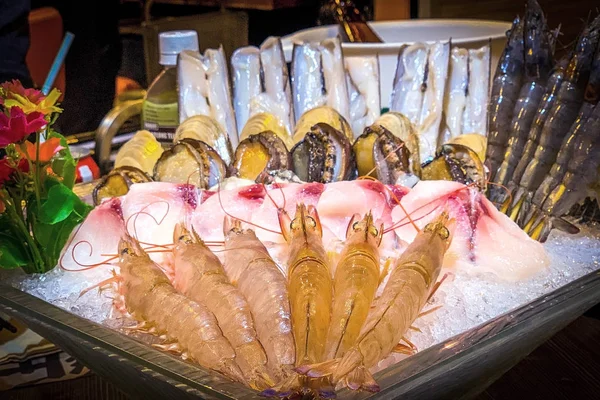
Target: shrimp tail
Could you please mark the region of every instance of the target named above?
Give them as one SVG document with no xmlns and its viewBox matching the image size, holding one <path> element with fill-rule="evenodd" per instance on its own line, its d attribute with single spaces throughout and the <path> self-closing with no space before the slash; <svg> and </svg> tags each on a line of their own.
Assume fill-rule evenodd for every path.
<svg viewBox="0 0 600 400">
<path fill-rule="evenodd" d="M 377 392 L 381 389 L 372 375 L 364 365 L 361 353 L 358 349 L 354 348 L 347 351 L 342 358 L 331 360 L 316 364 L 300 366 L 295 370 L 300 374 L 312 378 L 331 377 L 331 382 L 336 385 L 335 389 L 337 390 L 343 387 L 347 387 L 353 390 L 357 390 L 361 389 L 371 392 Z"/>
<path fill-rule="evenodd" d="M 336 394 L 335 390 L 328 379 L 308 379 L 305 377 L 296 373 L 292 373 L 285 379 L 275 386 L 261 392 L 260 395 L 264 397 L 273 397 L 286 398 L 305 397 L 317 399 L 328 399 L 335 398 Z"/>
<path fill-rule="evenodd" d="M 217 370 L 222 373 L 226 376 L 234 380 L 240 382 L 245 383 L 247 382 L 240 368 L 234 360 L 228 359 L 223 362 Z"/>
</svg>

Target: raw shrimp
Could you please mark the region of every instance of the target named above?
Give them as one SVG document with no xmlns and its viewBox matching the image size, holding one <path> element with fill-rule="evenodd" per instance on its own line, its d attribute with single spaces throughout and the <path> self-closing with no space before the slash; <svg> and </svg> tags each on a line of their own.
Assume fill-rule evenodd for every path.
<svg viewBox="0 0 600 400">
<path fill-rule="evenodd" d="M 550 112 L 541 135 L 539 144 L 533 158 L 526 169 L 518 185 L 532 191 L 539 186 L 553 164 L 565 136 L 576 119 L 583 100 L 586 86 L 589 79 L 593 59 L 600 35 L 600 15 L 586 29 L 579 40 L 573 56 L 567 68 L 566 75 L 554 106 Z"/>
<path fill-rule="evenodd" d="M 552 49 L 548 40 L 547 27 L 540 5 L 534 0 L 529 0 L 527 4 L 527 11 L 525 15 L 525 31 L 524 35 L 525 51 L 525 57 L 524 82 L 521 88 L 513 113 L 510 132 L 510 137 L 503 162 L 498 171 L 494 173 L 494 182 L 503 185 L 507 184 L 519 159 L 523 147 L 540 102 L 545 92 L 547 82 L 553 63 Z M 497 195 L 491 198 L 492 202 L 496 200 Z M 493 186 L 490 188 L 499 188 L 499 186 Z M 503 194 L 506 191 L 497 191 Z"/>
<path fill-rule="evenodd" d="M 173 344 L 162 346 L 169 350 L 180 350 L 187 354 L 189 358 L 197 362 L 204 367 L 218 371 L 232 379 L 243 383 L 247 382 L 235 360 L 235 352 L 230 343 L 224 336 L 213 313 L 203 304 L 196 302 L 177 292 L 169 280 L 156 263 L 152 261 L 137 241 L 124 233 L 119 245 L 120 263 L 120 275 L 116 276 L 122 304 L 118 308 L 127 310 L 140 324 L 139 330 L 154 328 L 158 334 L 165 334 Z"/>
<path fill-rule="evenodd" d="M 564 80 L 566 68 L 570 59 L 569 54 L 558 62 L 546 85 L 546 91 L 538 106 L 537 110 L 529 131 L 524 147 L 519 151 L 519 142 L 513 142 L 510 151 L 511 153 L 503 168 L 510 168 L 515 161 L 516 165 L 510 179 L 509 190 L 514 189 L 520 180 L 528 164 L 532 158 L 538 145 L 540 136 L 549 113 L 555 103 L 563 81 Z"/>
<path fill-rule="evenodd" d="M 322 243 L 322 229 L 316 209 L 303 203 L 297 203 L 295 217 L 291 220 L 286 212 L 282 210 L 279 213 L 280 227 L 289 247 L 288 268 L 288 286 L 296 351 L 295 362 L 296 366 L 324 361 L 325 344 L 330 322 L 332 298 L 332 285 L 331 270 L 328 258 Z M 296 391 L 318 392 L 320 397 L 329 397 L 333 395 L 327 379 L 304 379 L 296 373 L 289 378 L 263 394 L 281 396 Z"/>
<path fill-rule="evenodd" d="M 425 304 L 435 284 L 441 269 L 444 256 L 451 240 L 448 224 L 448 215 L 444 212 L 417 235 L 414 241 L 397 260 L 381 296 L 375 300 L 373 307 L 362 329 L 356 345 L 351 348 L 340 358 L 313 365 L 308 365 L 297 368 L 298 372 L 314 378 L 330 376 L 333 383 L 337 384 L 336 388 L 347 387 L 354 390 L 363 389 L 374 392 L 379 391 L 379 386 L 370 373 L 368 369 L 387 356 L 399 343 Z"/>
<path fill-rule="evenodd" d="M 335 271 L 334 284 L 334 296 L 331 321 L 326 343 L 325 358 L 330 359 L 341 357 L 347 349 L 354 345 L 366 318 L 380 280 L 379 249 L 383 233 L 383 225 L 378 229 L 374 226 L 372 212 L 368 212 L 361 221 L 352 218 L 348 226 L 346 242 Z"/>
<path fill-rule="evenodd" d="M 225 241 L 224 262 L 224 269 L 232 282 L 246 298 L 255 321 L 256 329 L 259 339 L 266 351 L 269 369 L 277 380 L 284 380 L 292 371 L 295 360 L 295 346 L 292 331 L 290 307 L 286 278 L 281 272 L 269 254 L 266 248 L 251 229 L 242 229 L 240 220 L 233 220 L 226 216 L 224 226 Z"/>
<path fill-rule="evenodd" d="M 514 21 L 509 35 L 508 42 L 500 59 L 494 76 L 490 99 L 490 108 L 488 116 L 488 140 L 486 154 L 486 164 L 488 162 L 492 180 L 503 158 L 510 130 L 510 124 L 522 81 L 524 56 L 523 45 L 523 37 L 524 21 L 517 17 Z"/>
<path fill-rule="evenodd" d="M 266 365 L 267 359 L 264 349 L 258 339 L 250 309 L 247 301 L 237 288 L 232 285 L 227 277 L 220 261 L 204 243 L 194 231 L 190 232 L 181 224 L 176 224 L 174 232 L 174 286 L 184 294 L 193 300 L 206 305 L 208 309 L 214 313 L 225 337 L 231 342 L 236 354 L 236 360 L 251 388 L 261 390 L 274 385 L 273 380 L 268 373 Z"/>
<path fill-rule="evenodd" d="M 551 110 L 542 130 L 539 143 L 532 159 L 527 166 L 520 181 L 516 182 L 519 186 L 514 194 L 510 213 L 514 216 L 526 214 L 526 210 L 520 211 L 521 204 L 530 204 L 524 199 L 532 196 L 534 191 L 539 187 L 552 166 L 562 143 L 574 122 L 576 121 L 583 102 L 585 89 L 589 79 L 595 52 L 600 35 L 600 15 L 584 30 L 578 42 L 565 74 L 565 78 L 562 84 L 555 103 Z"/>
<path fill-rule="evenodd" d="M 531 237 L 540 241 L 545 241 L 551 229 L 556 225 L 562 229 L 573 227 L 567 226 L 560 227 L 565 224 L 560 218 L 576 203 L 587 196 L 591 185 L 598 181 L 598 170 L 600 166 L 600 102 L 595 108 L 585 127 L 581 137 L 574 149 L 573 156 L 567 164 L 566 171 L 562 182 L 555 187 L 546 198 L 538 213 L 534 212 L 525 226 Z"/>
<path fill-rule="evenodd" d="M 533 196 L 532 201 L 534 208 L 542 205 L 550 193 L 561 181 L 567 171 L 567 165 L 572 158 L 574 151 L 577 147 L 581 139 L 583 134 L 593 134 L 588 125 L 592 127 L 596 119 L 600 118 L 596 106 L 600 98 L 600 45 L 597 51 L 589 81 L 587 87 L 584 101 L 577 119 L 574 123 L 569 133 L 562 144 L 555 163 L 549 173 L 546 177 Z M 526 225 L 529 218 L 525 218 Z M 596 114 L 593 113 L 596 108 Z"/>
</svg>

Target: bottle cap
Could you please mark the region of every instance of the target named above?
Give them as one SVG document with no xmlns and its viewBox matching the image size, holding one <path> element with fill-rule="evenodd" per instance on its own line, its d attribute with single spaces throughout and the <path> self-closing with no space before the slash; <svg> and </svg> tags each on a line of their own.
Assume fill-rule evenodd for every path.
<svg viewBox="0 0 600 400">
<path fill-rule="evenodd" d="M 177 62 L 177 57 L 180 52 L 186 50 L 199 51 L 197 31 L 191 30 L 183 30 L 181 31 L 173 31 L 163 32 L 159 34 L 159 48 L 160 56 L 159 63 L 164 66 L 174 66 Z"/>
</svg>

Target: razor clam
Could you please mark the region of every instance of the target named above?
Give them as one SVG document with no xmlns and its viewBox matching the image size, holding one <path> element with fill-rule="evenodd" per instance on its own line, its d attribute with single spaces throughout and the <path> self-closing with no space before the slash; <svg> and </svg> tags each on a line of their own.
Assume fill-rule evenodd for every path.
<svg viewBox="0 0 600 400">
<path fill-rule="evenodd" d="M 376 56 L 372 57 L 345 57 L 346 76 L 350 99 L 350 120 L 354 134 L 359 135 L 368 126 L 374 123 L 379 116 L 381 108 L 379 76 L 379 58 Z"/>
<path fill-rule="evenodd" d="M 306 134 L 303 140 L 296 144 L 291 152 L 294 171 L 301 180 L 307 182 L 316 182 L 327 183 L 350 179 L 354 170 L 354 161 L 350 141 L 344 134 L 326 123 L 316 123 Z"/>
<path fill-rule="evenodd" d="M 286 170 L 292 168 L 292 162 L 291 155 L 288 151 L 283 141 L 274 133 L 269 131 L 265 131 L 257 134 L 252 135 L 241 141 L 235 153 L 235 158 L 232 166 L 233 174 L 244 179 L 257 180 L 261 175 L 273 170 Z"/>
<path fill-rule="evenodd" d="M 469 51 L 463 48 L 453 47 L 451 53 L 448 77 L 444 99 L 444 113 L 445 126 L 440 137 L 442 143 L 439 144 L 447 143 L 451 138 L 461 135 L 463 123 L 462 121 L 466 102 L 469 79 L 468 67 L 469 63 Z"/>
<path fill-rule="evenodd" d="M 414 124 L 418 125 L 423 102 L 423 96 L 425 89 L 425 85 L 426 71 L 429 48 L 425 43 L 416 43 L 411 45 L 403 45 L 399 52 L 397 65 L 394 79 L 390 105 L 390 111 L 397 111 L 404 115 Z"/>
<path fill-rule="evenodd" d="M 376 178 L 384 184 L 395 184 L 398 180 L 400 176 L 409 172 L 409 165 L 410 153 L 403 141 L 394 135 L 388 130 L 381 125 L 366 127 L 364 133 L 355 141 L 353 148 L 359 177 L 369 175 Z"/>
<path fill-rule="evenodd" d="M 262 75 L 264 91 L 264 95 L 268 97 L 269 101 L 266 107 L 261 107 L 255 112 L 269 112 L 277 116 L 288 131 L 291 132 L 295 122 L 290 83 L 288 70 L 281 41 L 279 37 L 269 37 L 260 45 L 260 57 L 262 68 Z M 255 109 L 254 103 L 251 103 L 251 110 Z"/>
<path fill-rule="evenodd" d="M 490 44 L 477 49 L 469 49 L 469 83 L 465 107 L 462 122 L 462 133 L 467 134 L 472 133 L 476 133 L 487 136 L 487 107 L 489 100 L 490 70 Z"/>
<path fill-rule="evenodd" d="M 231 63 L 233 79 L 233 101 L 238 132 L 242 132 L 243 128 L 250 117 L 251 108 L 250 105 L 252 100 L 262 92 L 260 75 L 261 73 L 260 52 L 258 48 L 253 46 L 248 46 L 237 49 L 233 54 L 231 58 Z"/>
<path fill-rule="evenodd" d="M 349 121 L 350 115 L 350 104 L 341 45 L 339 37 L 325 39 L 320 43 L 295 43 L 292 56 L 292 65 L 291 76 L 294 111 L 297 118 L 313 108 L 325 105 L 331 107 L 337 111 Z"/>
<path fill-rule="evenodd" d="M 176 183 L 188 183 L 193 184 L 202 189 L 207 189 L 217 184 L 225 178 L 227 174 L 227 166 L 216 151 L 204 142 L 188 138 L 184 138 L 168 150 L 164 152 L 154 167 L 154 179 L 158 181 Z"/>
<path fill-rule="evenodd" d="M 240 134 L 240 141 L 246 139 L 251 136 L 266 131 L 270 131 L 280 138 L 289 150 L 293 145 L 293 143 L 291 135 L 281 121 L 281 120 L 274 115 L 269 113 L 259 113 L 252 116 L 247 122 Z"/>
<path fill-rule="evenodd" d="M 438 143 L 438 138 L 440 131 L 445 88 L 450 56 L 450 41 L 443 43 L 438 43 L 432 44 L 429 48 L 429 54 L 427 63 L 426 88 L 423 97 L 423 103 L 419 118 L 418 128 L 417 128 L 419 139 L 421 163 L 434 156 Z"/>
<path fill-rule="evenodd" d="M 410 154 L 410 169 L 415 175 L 420 176 L 421 171 L 420 164 L 421 166 L 419 151 L 419 139 L 416 133 L 413 125 L 406 116 L 396 112 L 389 112 L 382 115 L 374 122 L 373 126 L 382 126 L 395 136 L 399 138 L 404 143 Z"/>
<path fill-rule="evenodd" d="M 468 184 L 475 183 L 481 191 L 485 191 L 485 170 L 482 162 L 474 150 L 466 146 L 458 144 L 446 144 L 441 146 L 440 150 L 434 159 L 422 167 L 421 176 L 421 180 L 450 180 Z"/>
<path fill-rule="evenodd" d="M 233 153 L 231 144 L 228 137 L 218 122 L 210 116 L 204 115 L 195 115 L 183 121 L 176 130 L 173 142 L 176 143 L 183 139 L 188 138 L 198 140 L 207 144 L 218 153 L 221 158 L 225 163 L 229 164 L 233 158 Z"/>
<path fill-rule="evenodd" d="M 122 166 L 116 168 L 111 171 L 97 184 L 92 193 L 94 205 L 99 205 L 103 199 L 122 196 L 128 193 L 130 187 L 135 183 L 149 182 L 153 180 L 143 171 L 135 167 L 129 166 Z"/>
<path fill-rule="evenodd" d="M 313 126 L 319 123 L 323 123 L 329 125 L 346 136 L 349 141 L 354 141 L 354 136 L 352 130 L 348 121 L 333 108 L 326 106 L 313 108 L 301 116 L 297 122 L 293 137 L 293 143 L 296 144 L 304 139 L 307 132 L 311 131 Z"/>
<path fill-rule="evenodd" d="M 205 115 L 213 117 L 221 126 L 222 130 L 226 132 L 233 147 L 237 147 L 238 142 L 238 133 L 236 127 L 235 116 L 232 105 L 231 92 L 227 63 L 224 52 L 222 45 L 219 49 L 207 49 L 203 56 L 198 52 L 186 50 L 180 53 L 178 57 L 178 74 L 180 123 L 192 116 L 199 115 Z"/>
</svg>

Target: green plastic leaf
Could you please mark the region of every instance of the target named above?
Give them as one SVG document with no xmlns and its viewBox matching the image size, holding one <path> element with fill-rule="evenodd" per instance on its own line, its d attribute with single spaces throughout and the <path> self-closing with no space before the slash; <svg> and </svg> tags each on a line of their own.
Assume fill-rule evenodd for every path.
<svg viewBox="0 0 600 400">
<path fill-rule="evenodd" d="M 63 183 L 67 188 L 72 189 L 76 179 L 76 165 L 77 163 L 70 152 L 66 138 L 52 129 L 48 129 L 48 138 L 51 138 L 55 137 L 60 139 L 61 146 L 64 147 L 52 161 L 52 171 L 63 179 Z"/>
<path fill-rule="evenodd" d="M 77 196 L 73 193 L 71 189 L 61 183 L 57 182 L 50 187 L 47 195 L 47 199 L 43 200 L 37 219 L 40 223 L 52 225 L 64 220 L 73 212 L 75 201 L 78 200 Z"/>
<path fill-rule="evenodd" d="M 7 269 L 12 269 L 28 265 L 29 261 L 27 255 L 24 245 L 14 238 L 5 234 L 0 234 L 0 268 Z"/>
</svg>

